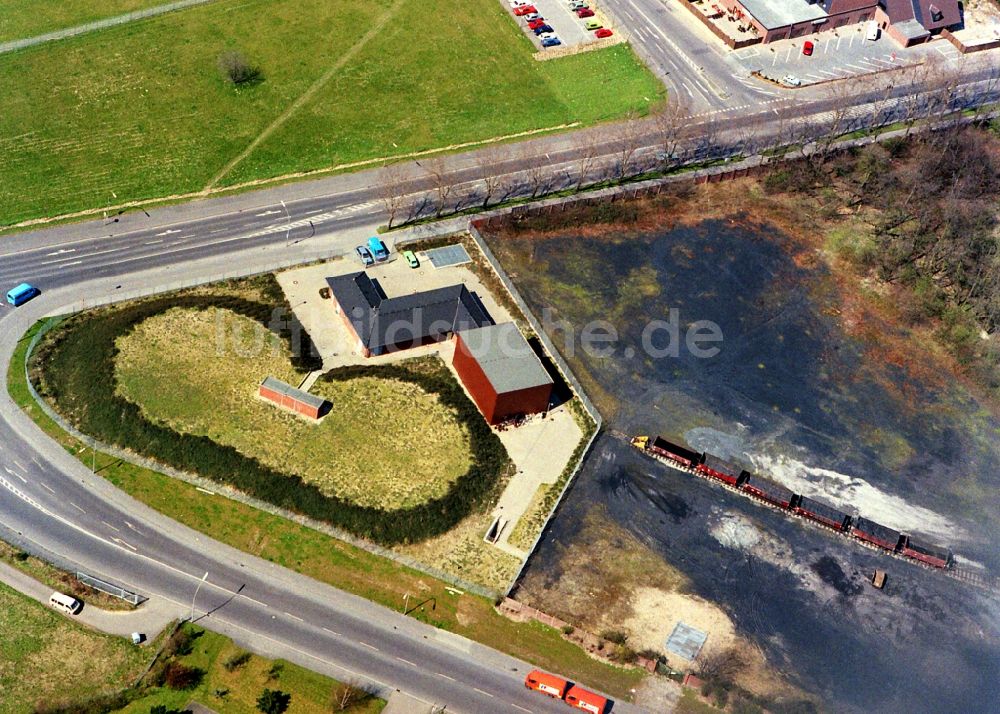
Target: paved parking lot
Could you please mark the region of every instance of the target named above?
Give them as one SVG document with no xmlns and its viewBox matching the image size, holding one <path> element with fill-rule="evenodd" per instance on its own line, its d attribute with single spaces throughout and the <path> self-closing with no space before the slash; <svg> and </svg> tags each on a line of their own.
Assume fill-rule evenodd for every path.
<svg viewBox="0 0 1000 714">
<path fill-rule="evenodd" d="M 778 78 L 790 74 L 801 80 L 803 85 L 862 75 L 921 63 L 942 45 L 954 49 L 948 42 L 941 40 L 917 47 L 904 49 L 882 33 L 877 41 L 865 40 L 865 23 L 843 27 L 835 32 L 826 32 L 744 48 L 733 53 L 748 73 L 758 71 L 769 77 Z M 807 56 L 801 53 L 806 40 L 814 43 L 813 56 Z M 742 83 L 751 84 L 758 81 L 747 77 L 738 78 Z"/>
<path fill-rule="evenodd" d="M 539 13 L 552 28 L 562 44 L 553 48 L 542 48 L 538 39 L 531 30 L 527 28 L 526 23 L 522 17 L 515 17 L 517 22 L 532 40 L 535 45 L 541 50 L 575 46 L 595 41 L 594 33 L 585 29 L 585 20 L 581 20 L 569 7 L 568 0 L 531 0 L 533 4 Z M 511 11 L 508 0 L 500 0 Z M 593 0 L 587 0 L 592 9 L 595 9 Z M 587 19 L 600 19 L 596 17 Z"/>
</svg>

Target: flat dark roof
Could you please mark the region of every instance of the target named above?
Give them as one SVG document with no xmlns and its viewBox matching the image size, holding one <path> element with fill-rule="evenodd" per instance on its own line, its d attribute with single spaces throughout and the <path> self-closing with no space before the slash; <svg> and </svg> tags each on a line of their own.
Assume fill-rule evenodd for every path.
<svg viewBox="0 0 1000 714">
<path fill-rule="evenodd" d="M 408 342 L 419 342 L 428 338 L 441 338 L 456 332 L 494 324 L 492 320 L 475 297 L 463 283 L 388 299 L 376 283 L 364 271 L 326 279 L 331 291 L 367 348 L 375 354 L 387 347 Z"/>
</svg>

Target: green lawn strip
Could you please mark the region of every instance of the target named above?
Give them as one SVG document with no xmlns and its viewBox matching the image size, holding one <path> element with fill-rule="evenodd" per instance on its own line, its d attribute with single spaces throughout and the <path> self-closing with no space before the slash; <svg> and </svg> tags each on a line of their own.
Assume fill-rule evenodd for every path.
<svg viewBox="0 0 1000 714">
<path fill-rule="evenodd" d="M 98 2 L 91 0 L 60 0 L 56 3 L 49 0 L 0 0 L 0 43 L 12 40 L 24 39 L 135 11 L 169 3 L 172 0 L 102 0 Z"/>
<path fill-rule="evenodd" d="M 22 714 L 31 710 L 40 701 L 86 697 L 130 686 L 142 672 L 152 654 L 150 650 L 137 648 L 125 639 L 95 632 L 83 627 L 0 583 L 0 714 Z"/>
<path fill-rule="evenodd" d="M 244 652 L 227 637 L 185 624 L 185 630 L 194 635 L 190 653 L 176 655 L 172 660 L 204 672 L 201 681 L 191 689 L 177 691 L 164 686 L 151 688 L 149 693 L 120 710 L 124 714 L 148 714 L 152 706 L 163 705 L 169 710 L 181 710 L 190 702 L 200 703 L 221 714 L 257 714 L 256 701 L 264 689 L 279 690 L 291 696 L 287 714 L 328 714 L 331 710 L 331 696 L 341 683 L 285 660 L 274 660 L 252 655 L 243 663 L 229 671 L 225 664 Z M 384 709 L 385 701 L 376 697 L 345 710 L 355 714 L 376 714 Z"/>
<path fill-rule="evenodd" d="M 0 132 L 0 225 L 93 207 L 199 191 L 363 36 L 390 4 L 387 0 L 358 4 L 308 3 L 304 0 L 218 0 L 207 5 L 0 56 L 0 95 L 5 96 Z M 495 0 L 470 0 L 460 4 L 407 0 L 395 20 L 224 179 L 228 182 L 261 179 L 291 172 L 445 146 L 577 121 L 592 123 L 648 107 L 662 96 L 662 88 L 625 45 L 545 62 L 532 60 L 530 44 Z M 220 53 L 236 48 L 263 71 L 264 81 L 238 90 L 224 82 L 216 65 Z"/>
<path fill-rule="evenodd" d="M 496 613 L 490 600 L 469 594 L 457 596 L 448 591 L 448 584 L 405 566 L 293 522 L 223 497 L 200 492 L 192 485 L 99 452 L 96 462 L 99 473 L 125 492 L 167 516 L 226 544 L 393 609 L 402 608 L 405 594 L 409 593 L 411 607 L 417 594 L 426 602 L 410 614 L 422 621 L 456 633 L 622 697 L 645 675 L 641 670 L 617 668 L 589 657 L 582 649 L 564 639 L 558 631 L 539 624 L 517 624 Z M 32 401 L 26 385 L 23 367 L 25 353 L 36 325 L 20 343 L 8 374 L 8 390 L 39 426 L 87 463 L 91 452 L 51 421 Z"/>
</svg>

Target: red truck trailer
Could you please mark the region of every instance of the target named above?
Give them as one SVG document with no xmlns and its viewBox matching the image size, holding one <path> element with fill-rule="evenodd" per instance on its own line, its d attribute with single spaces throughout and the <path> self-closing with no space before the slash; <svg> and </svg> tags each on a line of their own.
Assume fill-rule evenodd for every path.
<svg viewBox="0 0 1000 714">
<path fill-rule="evenodd" d="M 565 696 L 565 701 L 572 707 L 594 714 L 605 714 L 607 709 L 608 699 L 575 685 L 570 687 Z"/>
</svg>

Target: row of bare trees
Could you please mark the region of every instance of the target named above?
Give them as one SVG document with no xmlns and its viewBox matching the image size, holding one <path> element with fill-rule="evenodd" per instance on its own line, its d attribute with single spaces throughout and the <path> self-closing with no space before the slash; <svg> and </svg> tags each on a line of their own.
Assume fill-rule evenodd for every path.
<svg viewBox="0 0 1000 714">
<path fill-rule="evenodd" d="M 405 164 L 388 164 L 381 169 L 378 180 L 379 195 L 391 226 L 426 216 L 440 216 L 473 207 L 486 208 L 514 197 L 533 199 L 554 191 L 575 190 L 609 181 L 622 181 L 651 172 L 668 172 L 687 163 L 778 153 L 793 157 L 797 154 L 821 166 L 842 138 L 857 132 L 876 138 L 887 127 L 905 128 L 907 136 L 919 117 L 936 116 L 941 122 L 961 116 L 962 111 L 979 105 L 959 92 L 966 69 L 961 65 L 930 61 L 904 69 L 827 84 L 824 91 L 829 109 L 820 115 L 804 114 L 793 105 L 736 119 L 695 121 L 678 102 L 670 102 L 650 117 L 640 118 L 632 114 L 619 123 L 577 132 L 570 137 L 567 158 L 561 160 L 538 152 L 537 144 L 492 144 L 477 152 L 472 166 L 457 170 L 440 156 Z M 856 101 L 860 94 L 867 100 L 862 105 Z"/>
</svg>

